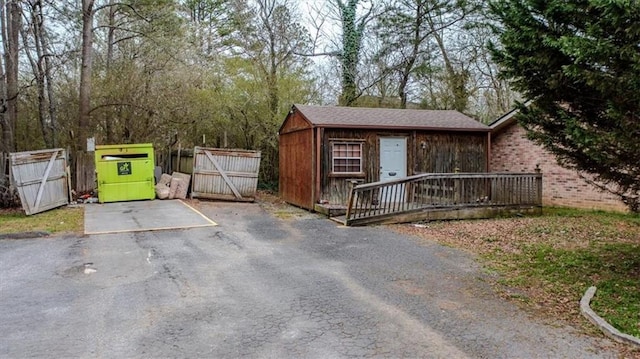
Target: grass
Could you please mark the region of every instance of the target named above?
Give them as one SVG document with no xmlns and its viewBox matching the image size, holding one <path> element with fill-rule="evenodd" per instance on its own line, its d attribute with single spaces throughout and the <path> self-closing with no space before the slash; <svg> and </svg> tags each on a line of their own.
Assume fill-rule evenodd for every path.
<svg viewBox="0 0 640 359">
<path fill-rule="evenodd" d="M 531 224 L 517 230 L 523 238 L 538 238 L 530 243 L 524 242 L 520 244 L 521 253 L 510 256 L 496 254 L 488 256 L 495 267 L 501 271 L 508 279 L 505 283 L 530 283 L 526 286 L 539 286 L 537 290 L 549 296 L 545 302 L 550 301 L 560 310 L 564 310 L 575 315 L 577 310 L 575 303 L 589 286 L 596 286 L 598 290 L 591 305 L 594 310 L 616 328 L 628 334 L 640 337 L 640 216 L 615 213 L 581 211 L 570 209 L 552 209 L 546 210 L 544 215 Z M 570 298 L 570 309 L 563 304 Z"/>
<path fill-rule="evenodd" d="M 82 232 L 84 228 L 84 213 L 82 208 L 63 207 L 29 216 L 18 210 L 0 210 L 0 234 L 41 231 L 53 234 L 58 233 L 70 232 L 77 233 Z"/>
<path fill-rule="evenodd" d="M 529 287 L 536 286 L 551 297 L 543 302 L 553 301 L 560 310 L 575 314 L 577 310 L 575 303 L 589 286 L 595 285 L 598 290 L 591 307 L 610 323 L 625 333 L 640 337 L 640 244 L 596 242 L 585 248 L 567 249 L 544 244 L 531 245 L 520 254 L 509 258 L 493 259 L 494 266 L 499 269 L 508 279 L 503 282 L 508 285 L 525 286 Z M 567 298 L 571 298 L 571 308 L 564 307 Z"/>
<path fill-rule="evenodd" d="M 541 216 L 521 218 L 505 218 L 488 220 L 427 223 L 427 228 L 416 228 L 410 225 L 397 226 L 398 230 L 476 253 L 484 260 L 488 268 L 500 274 L 498 287 L 502 294 L 552 318 L 560 318 L 592 331 L 592 326 L 580 315 L 578 303 L 587 288 L 594 285 L 598 290 L 591 304 L 593 310 L 615 327 L 625 333 L 640 337 L 640 215 L 558 208 L 546 208 Z"/>
</svg>

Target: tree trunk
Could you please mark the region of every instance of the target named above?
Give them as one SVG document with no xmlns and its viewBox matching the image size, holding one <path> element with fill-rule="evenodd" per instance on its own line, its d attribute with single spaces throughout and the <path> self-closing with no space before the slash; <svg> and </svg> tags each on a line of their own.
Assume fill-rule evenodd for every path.
<svg viewBox="0 0 640 359">
<path fill-rule="evenodd" d="M 275 121 L 277 117 L 279 104 L 279 98 L 278 79 L 277 72 L 278 68 L 277 64 L 274 35 L 273 32 L 270 35 L 270 65 L 268 77 L 268 91 L 270 115 L 270 120 Z"/>
<path fill-rule="evenodd" d="M 31 24 L 30 23 L 31 34 L 33 38 L 33 43 L 35 47 L 35 58 L 29 48 L 30 45 L 28 41 L 29 34 L 26 29 L 21 29 L 23 41 L 25 46 L 25 52 L 32 68 L 36 83 L 37 98 L 38 104 L 38 116 L 42 138 L 46 148 L 53 148 L 52 139 L 50 135 L 51 130 L 50 119 L 48 118 L 49 112 L 47 108 L 47 102 L 45 82 L 45 57 L 44 50 L 42 46 L 43 40 L 43 19 L 41 5 L 41 1 L 36 1 L 30 4 Z"/>
<path fill-rule="evenodd" d="M 416 8 L 414 29 L 411 52 L 402 71 L 401 78 L 398 87 L 398 94 L 400 98 L 400 108 L 406 109 L 407 105 L 407 97 L 406 88 L 410 79 L 410 75 L 413 70 L 414 66 L 420 50 L 420 46 L 423 40 L 421 29 L 423 17 L 423 2 L 417 1 Z"/>
<path fill-rule="evenodd" d="M 441 52 L 445 67 L 445 77 L 447 86 L 450 93 L 453 98 L 453 104 L 451 107 L 457 111 L 464 112 L 468 104 L 468 95 L 466 90 L 466 86 L 468 77 L 465 70 L 456 71 L 448 55 L 448 53 L 442 37 L 437 30 L 437 28 L 430 17 L 428 21 L 436 43 Z"/>
<path fill-rule="evenodd" d="M 107 44 L 106 67 L 107 74 L 109 74 L 113 58 L 116 25 L 115 23 L 116 7 L 114 6 L 115 0 L 109 0 L 108 26 L 109 25 L 107 32 Z M 114 142 L 114 131 L 112 122 L 113 118 L 113 111 L 107 110 L 104 120 L 105 121 L 106 143 L 110 144 Z"/>
<path fill-rule="evenodd" d="M 94 0 L 82 0 L 83 23 L 82 36 L 82 49 L 80 81 L 79 92 L 79 113 L 78 130 L 76 136 L 75 146 L 77 151 L 85 151 L 86 141 L 90 127 L 90 110 L 91 88 L 92 62 L 92 47 L 93 37 L 92 28 L 94 12 L 93 10 Z"/>
<path fill-rule="evenodd" d="M 6 153 L 12 151 L 9 145 L 13 138 L 7 110 L 7 98 L 6 75 L 5 67 L 6 63 L 6 59 L 3 55 L 0 59 L 0 94 L 1 98 L 0 109 L 0 128 L 2 131 L 2 141 L 0 144 L 0 153 Z M 6 4 L 4 0 L 0 0 L 0 31 L 3 45 L 3 52 L 6 56 L 7 50 L 7 31 L 6 33 L 7 25 L 7 19 Z"/>
<path fill-rule="evenodd" d="M 19 45 L 19 36 L 21 25 L 21 8 L 18 0 L 11 0 L 6 3 L 3 19 L 5 21 L 6 31 L 3 31 L 3 42 L 5 47 L 6 85 L 6 111 L 4 115 L 3 128 L 3 139 L 4 149 L 7 153 L 16 151 L 15 133 L 18 111 L 18 77 Z"/>
<path fill-rule="evenodd" d="M 357 89 L 356 78 L 361 42 L 362 30 L 356 23 L 356 11 L 359 0 L 348 0 L 346 4 L 341 1 L 336 1 L 340 11 L 342 26 L 342 37 L 343 47 L 341 59 L 342 81 L 342 92 L 339 101 L 341 105 L 350 106 L 358 98 Z"/>
<path fill-rule="evenodd" d="M 51 72 L 52 68 L 51 59 L 50 61 L 51 55 L 48 43 L 48 39 L 46 31 L 43 26 L 41 40 L 44 53 L 44 74 L 46 83 L 48 103 L 49 107 L 48 108 L 50 125 L 51 147 L 57 147 L 57 112 L 56 101 L 53 88 L 53 80 Z"/>
</svg>

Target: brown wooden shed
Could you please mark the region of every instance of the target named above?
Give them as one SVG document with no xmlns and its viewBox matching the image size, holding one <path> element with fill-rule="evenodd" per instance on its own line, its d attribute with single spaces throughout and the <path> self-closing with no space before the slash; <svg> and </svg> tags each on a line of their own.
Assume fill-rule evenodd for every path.
<svg viewBox="0 0 640 359">
<path fill-rule="evenodd" d="M 421 173 L 487 172 L 489 160 L 489 127 L 457 111 L 449 110 L 420 110 L 297 105 L 292 106 L 279 131 L 279 190 L 281 198 L 287 202 L 313 211 L 315 203 L 346 204 L 350 187 L 354 183 L 366 183 L 398 178 Z"/>
</svg>

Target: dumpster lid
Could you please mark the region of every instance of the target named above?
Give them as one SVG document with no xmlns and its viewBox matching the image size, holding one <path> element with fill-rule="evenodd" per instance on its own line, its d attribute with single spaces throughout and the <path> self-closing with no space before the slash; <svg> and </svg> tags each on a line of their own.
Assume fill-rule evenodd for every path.
<svg viewBox="0 0 640 359">
<path fill-rule="evenodd" d="M 137 144 L 126 144 L 104 145 L 96 145 L 96 150 L 114 149 L 135 148 L 146 148 L 153 147 L 153 143 L 141 143 Z"/>
</svg>

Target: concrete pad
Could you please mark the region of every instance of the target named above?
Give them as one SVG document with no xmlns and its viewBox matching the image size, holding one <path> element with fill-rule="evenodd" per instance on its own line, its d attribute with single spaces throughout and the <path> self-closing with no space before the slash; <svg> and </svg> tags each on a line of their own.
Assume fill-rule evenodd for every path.
<svg viewBox="0 0 640 359">
<path fill-rule="evenodd" d="M 217 224 L 197 210 L 180 200 L 154 200 L 148 201 L 119 202 L 99 204 L 85 204 L 84 220 L 85 224 L 85 234 L 100 234 L 160 230 L 215 226 Z"/>
</svg>

